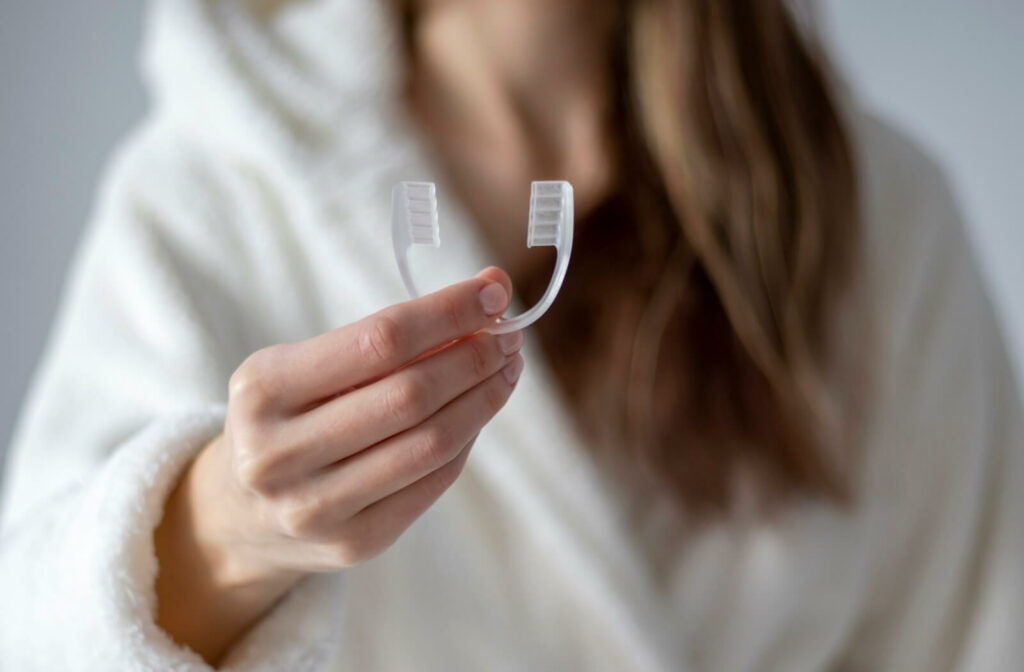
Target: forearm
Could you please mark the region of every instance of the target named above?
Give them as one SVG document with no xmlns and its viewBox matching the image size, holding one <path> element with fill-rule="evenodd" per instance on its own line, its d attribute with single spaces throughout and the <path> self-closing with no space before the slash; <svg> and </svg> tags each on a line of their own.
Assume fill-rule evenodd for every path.
<svg viewBox="0 0 1024 672">
<path fill-rule="evenodd" d="M 167 499 L 163 518 L 154 533 L 155 549 L 159 565 L 156 589 L 158 603 L 156 622 L 177 642 L 188 646 L 214 666 L 238 639 L 271 608 L 302 577 L 301 573 L 257 568 L 241 563 L 218 542 L 213 532 L 217 525 L 212 519 L 224 512 L 209 510 L 209 484 L 202 482 L 201 470 L 195 467 L 200 461 L 215 459 L 212 450 L 204 449 L 183 476 Z"/>
<path fill-rule="evenodd" d="M 511 282 L 500 270 L 490 268 L 480 276 L 304 341 L 270 346 L 248 356 L 228 380 L 228 410 L 221 435 L 204 447 L 166 501 L 164 518 L 155 526 L 156 555 L 159 562 L 157 625 L 215 665 L 238 638 L 263 615 L 307 572 L 337 572 L 369 560 L 387 549 L 459 476 L 474 437 L 508 400 L 523 369 L 521 332 L 498 336 L 482 331 L 508 307 Z"/>
</svg>

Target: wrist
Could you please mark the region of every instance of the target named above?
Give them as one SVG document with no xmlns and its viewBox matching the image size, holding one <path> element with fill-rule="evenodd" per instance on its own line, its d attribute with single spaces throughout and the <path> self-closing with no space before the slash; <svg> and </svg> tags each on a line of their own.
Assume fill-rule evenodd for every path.
<svg viewBox="0 0 1024 672">
<path fill-rule="evenodd" d="M 251 550 L 258 547 L 246 538 L 245 531 L 257 528 L 257 521 L 248 520 L 253 515 L 245 502 L 239 502 L 227 483 L 223 452 L 218 444 L 224 439 L 222 435 L 215 439 L 200 453 L 183 478 L 179 505 L 187 518 L 199 552 L 203 558 L 213 584 L 224 590 L 245 591 L 284 592 L 302 576 L 301 572 L 273 565 Z"/>
<path fill-rule="evenodd" d="M 190 647 L 213 665 L 233 642 L 277 602 L 301 577 L 300 573 L 276 569 L 243 557 L 230 542 L 230 538 L 218 532 L 231 524 L 224 519 L 230 514 L 222 493 L 209 488 L 211 476 L 210 460 L 217 456 L 212 443 L 205 448 L 190 465 L 166 501 L 164 515 L 153 536 L 159 565 L 156 587 L 158 602 L 156 621 L 175 640 Z M 235 525 L 244 525 L 244 521 L 235 521 Z"/>
</svg>

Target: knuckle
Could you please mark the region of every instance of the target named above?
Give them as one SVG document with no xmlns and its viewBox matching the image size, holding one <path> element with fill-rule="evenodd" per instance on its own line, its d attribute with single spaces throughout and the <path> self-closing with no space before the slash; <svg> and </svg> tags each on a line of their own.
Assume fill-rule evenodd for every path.
<svg viewBox="0 0 1024 672">
<path fill-rule="evenodd" d="M 413 447 L 414 456 L 417 462 L 429 468 L 445 464 L 451 460 L 454 455 L 453 449 L 454 443 L 451 436 L 451 432 L 445 425 L 439 423 L 423 428 L 418 435 Z"/>
<path fill-rule="evenodd" d="M 490 416 L 496 415 L 502 409 L 508 398 L 510 389 L 502 377 L 501 384 L 495 384 L 493 380 L 490 384 L 482 386 L 481 390 L 483 399 L 482 400 L 486 413 Z M 499 373 L 497 377 L 501 377 Z"/>
<path fill-rule="evenodd" d="M 259 398 L 262 394 L 258 380 L 258 376 L 255 373 L 254 368 L 250 363 L 252 356 L 249 357 L 231 376 L 229 380 L 229 401 L 235 404 L 241 401 L 251 401 Z"/>
<path fill-rule="evenodd" d="M 456 297 L 449 294 L 443 294 L 438 296 L 439 310 L 446 320 L 450 328 L 457 333 L 465 333 L 470 331 L 470 320 L 461 302 Z"/>
<path fill-rule="evenodd" d="M 399 358 L 401 347 L 401 329 L 395 318 L 386 313 L 380 313 L 371 319 L 359 337 L 359 349 L 362 356 L 380 363 L 389 363 L 394 362 Z"/>
<path fill-rule="evenodd" d="M 241 442 L 236 436 L 236 442 L 233 447 L 232 456 L 235 478 L 242 487 L 249 491 L 266 498 L 270 498 L 276 495 L 275 486 L 289 459 L 288 451 L 277 448 L 271 450 L 270 445 L 274 445 L 274 439 L 266 435 L 272 430 L 256 429 L 248 426 L 240 432 Z"/>
<path fill-rule="evenodd" d="M 301 537 L 309 535 L 314 528 L 320 512 L 320 507 L 316 498 L 311 499 L 308 495 L 301 497 L 290 497 L 282 499 L 277 505 L 277 517 L 280 528 L 287 535 L 293 537 Z"/>
<path fill-rule="evenodd" d="M 253 411 L 265 410 L 277 396 L 273 387 L 273 381 L 281 362 L 282 354 L 282 346 L 273 346 L 256 351 L 248 356 L 238 368 L 234 371 L 229 380 L 229 401 L 242 404 L 246 409 Z"/>
<path fill-rule="evenodd" d="M 257 450 L 254 446 L 248 445 L 236 450 L 234 459 L 236 479 L 245 489 L 260 494 L 265 494 L 269 490 L 271 470 L 265 455 L 262 451 Z"/>
<path fill-rule="evenodd" d="M 326 563 L 334 568 L 343 569 L 348 568 L 358 564 L 362 561 L 349 542 L 336 542 L 325 549 Z"/>
<path fill-rule="evenodd" d="M 243 456 L 239 456 L 236 466 L 236 479 L 245 489 L 260 494 L 266 484 L 266 473 L 263 467 L 258 460 Z"/>
<path fill-rule="evenodd" d="M 484 339 L 475 338 L 469 341 L 469 353 L 472 361 L 473 371 L 477 378 L 482 378 L 490 374 L 496 364 L 495 360 L 497 349 L 492 345 L 486 344 Z"/>
<path fill-rule="evenodd" d="M 415 380 L 407 377 L 388 386 L 384 395 L 384 405 L 389 415 L 400 423 L 412 422 L 428 413 L 429 395 L 425 387 Z"/>
<path fill-rule="evenodd" d="M 370 535 L 365 533 L 356 535 L 350 535 L 345 540 L 331 544 L 329 552 L 331 563 L 340 568 L 352 567 L 372 559 L 384 551 L 388 545 Z"/>
<path fill-rule="evenodd" d="M 463 468 L 463 464 L 462 460 L 453 460 L 440 468 L 430 475 L 428 488 L 430 492 L 429 495 L 432 500 L 440 497 L 444 493 L 456 482 L 461 473 Z"/>
</svg>

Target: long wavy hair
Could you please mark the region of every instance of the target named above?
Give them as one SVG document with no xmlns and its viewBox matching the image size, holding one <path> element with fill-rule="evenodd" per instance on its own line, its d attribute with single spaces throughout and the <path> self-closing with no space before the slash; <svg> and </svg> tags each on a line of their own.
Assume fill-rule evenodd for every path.
<svg viewBox="0 0 1024 672">
<path fill-rule="evenodd" d="M 614 142 L 619 180 L 615 193 L 579 226 L 572 267 L 558 303 L 535 330 L 587 444 L 622 469 L 668 490 L 689 512 L 726 512 L 743 492 L 761 502 L 814 495 L 842 503 L 851 497 L 850 407 L 841 403 L 831 380 L 838 306 L 854 283 L 859 218 L 856 174 L 851 146 L 826 77 L 821 55 L 802 35 L 782 0 L 603 0 L 615 15 L 606 65 L 612 86 L 608 130 Z M 528 303 L 546 287 L 546 273 L 516 285 Z M 408 31 L 412 3 L 403 3 Z"/>
</svg>

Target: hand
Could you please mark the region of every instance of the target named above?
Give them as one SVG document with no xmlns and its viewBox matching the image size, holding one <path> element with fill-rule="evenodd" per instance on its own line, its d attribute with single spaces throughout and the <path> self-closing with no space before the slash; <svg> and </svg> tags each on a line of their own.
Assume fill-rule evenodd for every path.
<svg viewBox="0 0 1024 672">
<path fill-rule="evenodd" d="M 494 336 L 480 331 L 507 309 L 512 287 L 507 275 L 492 268 L 475 278 L 413 301 L 391 307 L 358 322 L 301 342 L 273 346 L 252 354 L 231 377 L 225 432 L 202 451 L 168 503 L 168 511 L 156 537 L 162 569 L 156 585 L 161 604 L 159 621 L 173 636 L 215 656 L 217 645 L 187 640 L 211 639 L 209 627 L 197 627 L 198 603 L 211 603 L 235 613 L 220 614 L 219 624 L 236 622 L 236 630 L 253 620 L 304 573 L 336 571 L 366 561 L 389 547 L 459 476 L 478 431 L 505 405 L 522 370 L 522 333 Z M 219 636 L 221 650 L 238 632 Z"/>
</svg>

